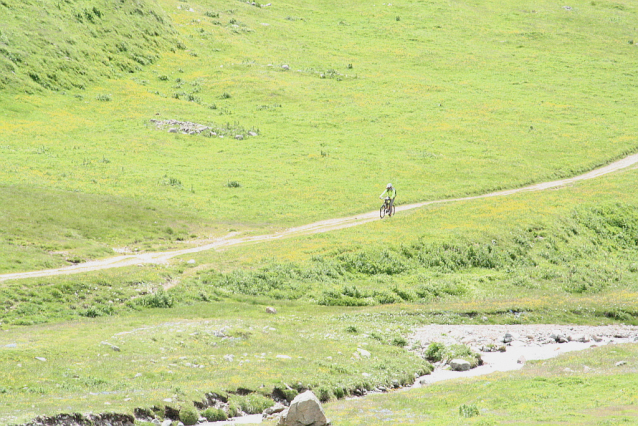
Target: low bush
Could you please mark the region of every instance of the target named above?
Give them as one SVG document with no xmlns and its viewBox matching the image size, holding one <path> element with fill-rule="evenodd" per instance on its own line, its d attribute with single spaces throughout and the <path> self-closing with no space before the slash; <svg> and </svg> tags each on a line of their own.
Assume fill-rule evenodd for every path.
<svg viewBox="0 0 638 426">
<path fill-rule="evenodd" d="M 210 407 L 205 410 L 201 413 L 202 416 L 207 419 L 207 421 L 211 422 L 220 421 L 224 421 L 228 419 L 228 415 L 227 414 L 224 410 Z"/>
<path fill-rule="evenodd" d="M 186 408 L 188 409 L 184 409 L 180 410 L 179 415 L 180 420 L 184 425 L 189 426 L 197 424 L 199 417 L 196 410 L 191 408 Z"/>
</svg>

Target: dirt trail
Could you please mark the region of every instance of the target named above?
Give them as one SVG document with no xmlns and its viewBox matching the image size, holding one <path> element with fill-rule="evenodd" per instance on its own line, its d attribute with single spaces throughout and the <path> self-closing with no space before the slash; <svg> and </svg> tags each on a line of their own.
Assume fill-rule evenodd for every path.
<svg viewBox="0 0 638 426">
<path fill-rule="evenodd" d="M 236 237 L 232 234 L 205 245 L 175 251 L 147 253 L 118 256 L 60 268 L 28 272 L 15 273 L 0 275 L 0 282 L 7 280 L 82 273 L 106 269 L 152 263 L 165 263 L 172 258 L 183 255 L 197 253 L 203 251 L 220 249 L 241 244 L 269 241 L 303 235 L 308 235 L 342 229 L 367 223 L 379 219 L 379 212 L 375 211 L 348 217 L 324 220 L 310 224 L 288 229 L 273 234 L 243 237 Z M 396 210 L 400 212 L 434 204 L 473 200 L 477 199 L 511 195 L 526 192 L 540 191 L 563 186 L 576 182 L 595 178 L 638 164 L 638 154 L 634 154 L 610 164 L 581 175 L 570 178 L 536 184 L 520 188 L 495 192 L 476 196 L 430 201 L 406 205 L 397 206 Z"/>
</svg>

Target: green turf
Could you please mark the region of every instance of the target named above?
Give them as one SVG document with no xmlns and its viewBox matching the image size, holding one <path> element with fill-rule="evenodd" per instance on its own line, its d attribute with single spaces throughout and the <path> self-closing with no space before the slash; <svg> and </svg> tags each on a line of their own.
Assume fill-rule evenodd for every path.
<svg viewBox="0 0 638 426">
<path fill-rule="evenodd" d="M 148 48 L 160 52 L 156 61 L 132 73 L 113 74 L 111 80 L 100 78 L 82 89 L 24 93 L 16 83 L 0 91 L 0 148 L 3 158 L 0 180 L 5 185 L 24 185 L 106 196 L 102 203 L 118 205 L 122 197 L 181 210 L 226 229 L 246 227 L 262 231 L 375 209 L 378 195 L 389 180 L 397 186 L 402 203 L 483 192 L 576 174 L 635 150 L 633 59 L 636 45 L 631 45 L 635 7 L 630 3 L 580 2 L 568 10 L 552 2 L 408 3 L 397 5 L 322 2 L 310 5 L 287 2 L 264 7 L 228 0 L 218 3 L 161 1 L 144 7 L 164 10 L 167 18 L 160 39 L 177 37 L 185 49 L 162 49 L 147 39 Z M 190 121 L 233 130 L 223 139 L 169 133 L 155 128 L 150 119 Z M 66 25 L 73 17 L 50 2 L 20 4 L 26 15 L 40 7 L 52 11 L 42 23 L 44 28 Z M 18 30 L 25 27 L 15 11 L 5 25 L 7 49 L 35 49 Z M 75 22 L 77 38 L 98 51 L 88 24 Z M 101 28 L 116 31 L 116 11 L 106 8 Z M 87 258 L 80 247 L 98 244 L 99 233 L 78 240 L 78 256 Z M 9 209 L 4 214 L 14 221 L 24 220 L 29 211 Z M 60 218 L 86 213 L 70 207 L 58 210 Z M 24 62 L 15 73 L 21 76 L 38 62 Z M 151 13 L 141 15 L 132 12 L 135 19 L 158 23 Z M 64 239 L 54 224 L 47 230 L 51 237 Z M 46 56 L 50 50 L 43 47 L 28 58 Z M 163 237 L 155 234 L 153 241 L 161 246 Z M 235 141 L 233 133 L 241 133 L 246 139 Z M 260 135 L 246 136 L 251 128 Z"/>
<path fill-rule="evenodd" d="M 477 194 L 575 175 L 636 151 L 636 4 L 628 1 L 578 1 L 565 5 L 550 1 L 415 1 L 388 3 L 284 0 L 267 6 L 235 0 L 141 0 L 134 2 L 66 0 L 0 0 L 0 273 L 57 267 L 126 252 L 166 250 L 204 243 L 229 233 L 266 234 L 296 225 L 375 210 L 386 182 L 396 184 L 399 204 Z M 489 324 L 556 322 L 566 324 L 636 323 L 638 206 L 635 169 L 553 191 L 429 206 L 355 228 L 183 256 L 166 265 L 148 265 L 74 275 L 0 282 L 0 423 L 12 423 L 61 412 L 132 412 L 133 408 L 169 405 L 187 410 L 208 391 L 252 393 L 245 397 L 231 393 L 233 404 L 258 412 L 275 388 L 293 394 L 310 386 L 326 401 L 396 381 L 407 383 L 430 367 L 402 347 L 413 327 L 431 323 L 473 323 L 485 315 Z M 326 405 L 336 424 L 556 424 L 616 424 L 635 420 L 635 345 L 614 352 L 607 348 L 490 379 L 437 385 L 425 390 Z M 171 119 L 208 125 L 218 136 L 171 133 L 150 121 Z M 622 357 L 632 361 L 620 370 L 607 367 Z M 359 346 L 373 353 L 370 359 L 353 356 Z M 579 374 L 584 363 L 597 367 L 592 375 Z M 264 312 L 270 304 L 280 311 L 275 317 Z M 574 377 L 561 373 L 566 365 L 578 372 Z M 225 326 L 227 338 L 214 335 Z M 103 340 L 122 348 L 116 353 Z"/>
</svg>

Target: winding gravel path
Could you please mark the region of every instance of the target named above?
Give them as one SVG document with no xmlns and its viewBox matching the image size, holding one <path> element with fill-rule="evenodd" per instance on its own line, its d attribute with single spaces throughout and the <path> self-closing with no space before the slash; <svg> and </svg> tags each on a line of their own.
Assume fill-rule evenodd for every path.
<svg viewBox="0 0 638 426">
<path fill-rule="evenodd" d="M 123 255 L 60 268 L 36 271 L 6 274 L 0 275 L 0 282 L 7 280 L 82 273 L 120 267 L 154 263 L 165 263 L 174 257 L 249 243 L 257 243 L 293 237 L 327 232 L 357 226 L 379 219 L 378 211 L 371 212 L 343 218 L 325 220 L 289 229 L 272 234 L 246 237 L 236 237 L 232 234 L 205 245 L 174 251 Z M 520 188 L 495 192 L 476 196 L 430 201 L 406 205 L 397 206 L 396 210 L 400 212 L 435 204 L 463 201 L 494 197 L 505 196 L 527 192 L 541 191 L 564 186 L 580 181 L 596 178 L 635 165 L 638 161 L 638 154 L 634 154 L 605 166 L 575 177 L 536 184 Z"/>
</svg>

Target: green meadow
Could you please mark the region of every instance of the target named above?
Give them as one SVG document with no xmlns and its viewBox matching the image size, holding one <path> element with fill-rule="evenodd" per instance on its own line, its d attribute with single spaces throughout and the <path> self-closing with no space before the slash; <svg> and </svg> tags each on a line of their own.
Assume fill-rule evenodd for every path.
<svg viewBox="0 0 638 426">
<path fill-rule="evenodd" d="M 238 1 L 0 0 L 0 274 L 54 268 L 117 255 L 192 247 L 229 235 L 267 235 L 287 228 L 376 210 L 386 182 L 397 186 L 399 204 L 475 195 L 577 175 L 638 151 L 636 113 L 637 6 L 631 1 L 450 1 L 352 2 L 283 0 L 267 4 Z M 140 407 L 165 417 L 164 407 L 199 411 L 207 392 L 226 396 L 233 412 L 259 413 L 276 398 L 290 399 L 307 388 L 317 392 L 334 424 L 623 424 L 636 419 L 636 345 L 596 349 L 542 363 L 533 363 L 516 372 L 345 401 L 344 397 L 397 382 L 405 386 L 433 367 L 409 351 L 411 330 L 429 324 L 489 323 L 638 324 L 638 198 L 635 187 L 638 169 L 630 168 L 603 177 L 548 191 L 430 205 L 349 229 L 236 246 L 179 257 L 165 264 L 135 266 L 74 275 L 0 281 L 0 424 L 23 424 L 42 414 L 128 412 Z M 179 122 L 207 126 L 200 134 L 183 133 Z M 353 356 L 359 348 L 371 352 L 370 359 Z M 277 307 L 277 315 L 265 314 L 267 305 Z M 597 368 L 581 375 L 583 363 Z"/>
</svg>

